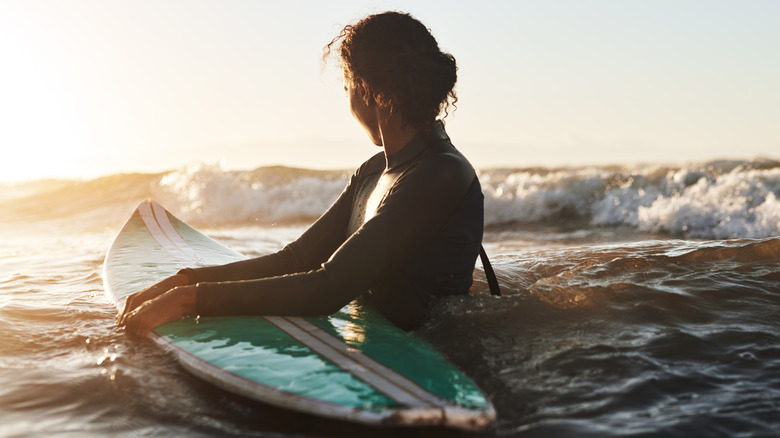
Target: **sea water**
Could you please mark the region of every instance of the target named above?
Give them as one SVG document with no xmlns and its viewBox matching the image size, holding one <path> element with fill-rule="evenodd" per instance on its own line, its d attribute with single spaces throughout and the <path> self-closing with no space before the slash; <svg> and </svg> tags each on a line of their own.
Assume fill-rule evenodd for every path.
<svg viewBox="0 0 780 438">
<path fill-rule="evenodd" d="M 438 301 L 424 325 L 413 334 L 431 342 L 484 389 L 496 406 L 499 420 L 479 436 L 672 436 L 777 436 L 780 430 L 780 163 L 769 160 L 734 160 L 672 166 L 645 165 L 569 168 L 493 169 L 479 171 L 485 195 L 486 246 L 505 296 L 491 297 L 478 262 L 472 295 Z M 394 436 L 399 431 L 364 428 L 276 409 L 225 392 L 189 375 L 167 354 L 148 341 L 131 339 L 114 325 L 115 310 L 103 295 L 101 269 L 105 252 L 119 228 L 140 201 L 151 196 L 175 214 L 249 257 L 275 251 L 301 233 L 341 193 L 351 172 L 281 168 L 229 171 L 216 166 L 200 165 L 158 174 L 121 174 L 89 181 L 41 181 L 0 187 L 0 436 Z M 451 430 L 424 429 L 403 432 L 403 436 L 451 436 Z"/>
</svg>

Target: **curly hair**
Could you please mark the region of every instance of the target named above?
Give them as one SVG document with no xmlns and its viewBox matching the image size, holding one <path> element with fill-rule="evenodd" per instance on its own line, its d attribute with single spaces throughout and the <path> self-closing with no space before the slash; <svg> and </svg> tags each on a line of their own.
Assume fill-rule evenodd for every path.
<svg viewBox="0 0 780 438">
<path fill-rule="evenodd" d="M 454 87 L 457 80 L 457 65 L 453 56 L 440 50 L 437 42 L 429 30 L 419 21 L 407 13 L 386 12 L 366 17 L 353 25 L 347 25 L 324 49 L 324 63 L 336 48 L 345 78 L 363 95 L 368 104 L 372 98 L 377 105 L 389 108 L 391 114 L 400 114 L 404 121 L 416 128 L 421 128 L 432 122 L 444 111 L 446 118 L 450 104 L 456 109 L 457 97 Z"/>
</svg>

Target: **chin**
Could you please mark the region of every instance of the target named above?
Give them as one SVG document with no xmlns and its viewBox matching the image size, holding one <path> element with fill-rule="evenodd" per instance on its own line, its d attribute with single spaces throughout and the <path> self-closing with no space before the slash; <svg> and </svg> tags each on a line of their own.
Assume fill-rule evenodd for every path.
<svg viewBox="0 0 780 438">
<path fill-rule="evenodd" d="M 367 131 L 368 136 L 371 142 L 375 145 L 381 147 L 383 146 L 382 139 L 380 135 L 376 134 L 376 135 L 371 131 Z"/>
</svg>

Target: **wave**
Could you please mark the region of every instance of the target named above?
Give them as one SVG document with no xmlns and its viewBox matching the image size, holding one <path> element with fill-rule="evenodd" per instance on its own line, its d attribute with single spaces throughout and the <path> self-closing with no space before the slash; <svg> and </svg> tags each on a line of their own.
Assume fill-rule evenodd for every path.
<svg viewBox="0 0 780 438">
<path fill-rule="evenodd" d="M 638 165 L 564 168 L 484 169 L 478 172 L 485 196 L 486 225 L 493 227 L 513 227 L 531 224 L 573 224 L 586 227 L 631 227 L 643 232 L 660 233 L 697 238 L 762 238 L 780 235 L 780 162 L 767 159 L 706 162 L 677 166 Z M 160 174 L 120 174 L 88 181 L 51 181 L 11 187 L 0 187 L 0 206 L 6 221 L 77 217 L 112 223 L 124 219 L 136 204 L 147 197 L 156 199 L 186 221 L 213 226 L 252 223 L 262 224 L 310 222 L 323 213 L 344 189 L 352 171 L 329 171 L 280 167 L 264 167 L 249 171 L 228 171 L 217 165 L 199 164 Z"/>
<path fill-rule="evenodd" d="M 349 171 L 323 171 L 276 166 L 260 168 L 247 172 L 226 172 L 220 166 L 200 164 L 167 174 L 159 181 L 160 197 L 173 201 L 165 205 L 173 205 L 185 220 L 222 224 L 254 222 L 266 223 L 311 221 L 326 211 L 344 189 L 350 176 Z"/>
<path fill-rule="evenodd" d="M 642 231 L 702 238 L 760 238 L 780 235 L 780 162 L 766 159 L 748 161 L 716 161 L 679 167 L 639 165 L 564 169 L 510 169 L 482 171 L 480 175 L 486 197 L 486 222 L 490 224 L 518 223 L 522 224 L 569 221 L 581 221 L 593 226 L 630 226 Z"/>
</svg>

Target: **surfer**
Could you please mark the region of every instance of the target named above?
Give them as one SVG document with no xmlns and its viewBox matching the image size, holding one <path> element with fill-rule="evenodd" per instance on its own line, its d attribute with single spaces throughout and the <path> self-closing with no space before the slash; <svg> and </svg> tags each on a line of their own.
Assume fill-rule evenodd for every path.
<svg viewBox="0 0 780 438">
<path fill-rule="evenodd" d="M 274 254 L 220 266 L 182 269 L 179 273 L 129 297 L 117 320 L 130 333 L 141 337 L 155 327 L 193 312 L 203 316 L 252 315 L 321 315 L 333 313 L 360 295 L 402 329 L 417 328 L 435 297 L 468 293 L 483 233 L 483 195 L 473 167 L 451 142 L 439 117 L 455 104 L 456 62 L 452 55 L 442 52 L 428 29 L 409 14 L 389 12 L 369 16 L 345 28 L 325 47 L 323 59 L 336 55 L 342 68 L 351 112 L 374 144 L 384 149 L 358 168 L 337 201 L 299 238 Z"/>
</svg>

